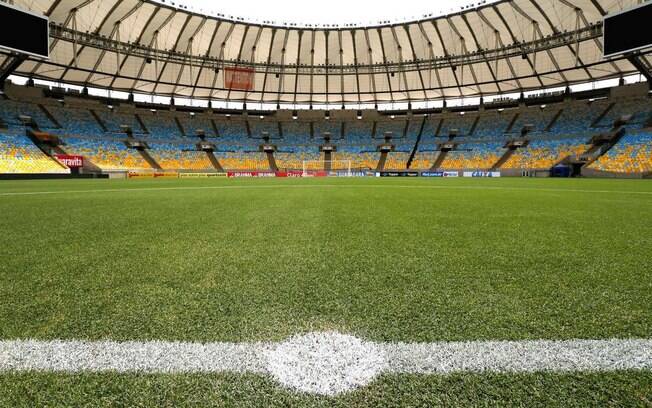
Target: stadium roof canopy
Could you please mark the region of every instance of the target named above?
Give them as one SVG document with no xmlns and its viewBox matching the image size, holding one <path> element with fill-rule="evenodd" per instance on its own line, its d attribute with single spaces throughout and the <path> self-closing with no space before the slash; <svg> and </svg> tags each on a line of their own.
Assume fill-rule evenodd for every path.
<svg viewBox="0 0 652 408">
<path fill-rule="evenodd" d="M 51 23 L 51 60 L 28 59 L 16 70 L 17 74 L 58 82 L 139 93 L 202 99 L 290 104 L 347 104 L 427 101 L 517 92 L 583 83 L 638 73 L 635 67 L 623 58 L 608 60 L 602 58 L 602 16 L 637 5 L 638 0 L 502 0 L 487 2 L 455 14 L 428 17 L 418 21 L 366 27 L 347 26 L 333 27 L 268 25 L 197 14 L 190 10 L 148 0 L 15 0 L 14 5 L 50 16 Z M 230 88 L 226 86 L 234 73 L 240 74 L 240 84 Z"/>
</svg>

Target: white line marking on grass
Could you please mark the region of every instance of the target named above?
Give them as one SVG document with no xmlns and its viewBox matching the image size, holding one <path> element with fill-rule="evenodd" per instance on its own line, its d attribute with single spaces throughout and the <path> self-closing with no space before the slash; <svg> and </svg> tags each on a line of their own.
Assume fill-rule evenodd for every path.
<svg viewBox="0 0 652 408">
<path fill-rule="evenodd" d="M 442 375 L 464 372 L 528 373 L 535 372 L 602 372 L 624 370 L 652 370 L 652 340 L 615 340 L 517 341 L 410 343 L 388 343 L 366 342 L 349 335 L 327 332 L 296 336 L 282 343 L 212 343 L 206 344 L 171 342 L 138 342 L 36 341 L 30 340 L 0 341 L 0 372 L 27 372 L 34 371 L 80 373 L 112 372 L 125 373 L 218 373 L 222 372 L 268 374 L 286 388 L 296 391 L 321 395 L 337 395 L 369 384 L 381 374 L 405 374 Z"/>
<path fill-rule="evenodd" d="M 319 184 L 315 185 L 248 185 L 226 186 L 206 186 L 184 187 L 153 187 L 109 189 L 44 191 L 28 192 L 8 192 L 0 193 L 0 197 L 27 196 L 70 194 L 113 193 L 138 192 L 196 191 L 207 190 L 245 190 L 268 189 L 303 189 L 326 188 L 358 188 L 381 189 L 400 189 L 465 190 L 506 191 L 556 192 L 562 192 L 608 194 L 652 195 L 652 191 L 601 190 L 574 189 L 554 188 L 541 188 L 498 186 L 457 186 L 435 185 L 376 185 Z"/>
</svg>

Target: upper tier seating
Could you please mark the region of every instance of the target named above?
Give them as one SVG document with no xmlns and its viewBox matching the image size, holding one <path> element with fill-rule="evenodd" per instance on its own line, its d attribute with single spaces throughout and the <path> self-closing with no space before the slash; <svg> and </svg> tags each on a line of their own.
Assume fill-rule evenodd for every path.
<svg viewBox="0 0 652 408">
<path fill-rule="evenodd" d="M 372 132 L 373 124 L 369 122 L 358 120 L 359 121 L 349 122 L 346 125 L 345 137 L 341 144 L 351 145 L 374 146 L 377 142 L 372 139 Z"/>
<path fill-rule="evenodd" d="M 503 139 L 507 132 L 508 128 L 514 117 L 516 110 L 510 109 L 502 112 L 496 111 L 487 111 L 482 115 L 472 136 L 473 139 Z M 441 135 L 441 131 L 440 136 L 448 136 L 446 135 Z"/>
<path fill-rule="evenodd" d="M 342 122 L 338 121 L 328 120 L 324 120 L 320 121 L 313 122 L 314 136 L 318 140 L 322 141 L 326 133 L 330 133 L 331 141 L 339 140 L 341 137 Z"/>
<path fill-rule="evenodd" d="M 591 124 L 609 107 L 609 102 L 605 100 L 599 100 L 591 103 L 584 101 L 575 102 L 564 106 L 563 111 L 561 115 L 551 130 L 558 135 L 567 136 L 577 134 L 586 134 L 591 132 Z"/>
<path fill-rule="evenodd" d="M 615 103 L 612 109 L 599 121 L 598 126 L 605 127 L 611 127 L 618 120 L 627 115 L 633 115 L 628 125 L 631 127 L 640 127 L 649 121 L 652 110 L 652 100 L 648 97 L 640 97 L 638 98 L 631 98 L 614 101 Z"/>
<path fill-rule="evenodd" d="M 88 109 L 68 107 L 52 105 L 48 105 L 47 109 L 56 119 L 63 128 L 52 132 L 62 136 L 70 135 L 71 136 L 100 136 L 105 133 Z"/>
<path fill-rule="evenodd" d="M 23 126 L 23 124 L 19 118 L 19 116 L 30 116 L 40 129 L 54 129 L 56 126 L 41 109 L 38 105 L 31 103 L 9 100 L 0 100 L 0 117 L 8 126 Z"/>
<path fill-rule="evenodd" d="M 552 106 L 547 106 L 544 110 L 539 106 L 529 107 L 521 112 L 511 131 L 512 134 L 520 135 L 521 130 L 527 125 L 533 125 L 532 132 L 544 132 L 552 121 L 555 115 L 559 112 L 560 106 L 556 105 Z"/>
<path fill-rule="evenodd" d="M 121 127 L 124 125 L 129 126 L 134 134 L 143 134 L 144 130 L 133 113 L 125 113 L 119 112 L 115 109 L 106 109 L 102 108 L 94 111 L 98 115 L 109 132 L 116 133 L 124 133 Z"/>
<path fill-rule="evenodd" d="M 149 132 L 149 137 L 157 139 L 162 139 L 169 140 L 181 137 L 182 135 L 180 130 L 173 117 L 166 114 L 149 112 L 147 113 L 141 113 L 138 115 Z"/>
<path fill-rule="evenodd" d="M 259 140 L 263 139 L 264 132 L 266 133 L 270 139 L 276 140 L 280 139 L 280 136 L 278 122 L 274 121 L 262 120 L 251 120 L 250 123 L 252 135 L 253 138 Z"/>
<path fill-rule="evenodd" d="M 449 138 L 451 130 L 457 129 L 459 137 L 468 137 L 477 118 L 477 115 L 462 115 L 458 114 L 456 115 L 447 117 L 443 119 L 442 125 L 439 131 L 438 137 L 445 138 Z"/>
<path fill-rule="evenodd" d="M 220 138 L 219 143 L 242 143 L 243 141 L 248 139 L 248 134 L 245 122 L 241 121 L 233 120 L 230 119 L 226 120 L 216 120 L 215 123 L 217 127 Z"/>
<path fill-rule="evenodd" d="M 390 121 L 381 121 L 377 122 L 376 127 L 376 138 L 382 141 L 387 133 L 391 133 L 392 137 L 392 140 L 402 139 L 404 137 L 406 122 L 398 120 L 394 120 Z"/>
<path fill-rule="evenodd" d="M 295 121 L 291 122 L 282 122 L 283 136 L 282 144 L 286 145 L 295 145 L 310 144 L 310 127 L 309 123 Z"/>
</svg>

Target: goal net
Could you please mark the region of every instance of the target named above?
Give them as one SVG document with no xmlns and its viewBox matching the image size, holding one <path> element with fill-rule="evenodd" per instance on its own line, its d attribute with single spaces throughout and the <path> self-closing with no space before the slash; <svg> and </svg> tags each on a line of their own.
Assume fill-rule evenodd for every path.
<svg viewBox="0 0 652 408">
<path fill-rule="evenodd" d="M 303 161 L 302 171 L 304 176 L 308 176 L 325 172 L 335 172 L 341 176 L 352 176 L 352 162 L 349 160 L 335 160 L 329 161 L 319 160 L 317 161 Z"/>
</svg>

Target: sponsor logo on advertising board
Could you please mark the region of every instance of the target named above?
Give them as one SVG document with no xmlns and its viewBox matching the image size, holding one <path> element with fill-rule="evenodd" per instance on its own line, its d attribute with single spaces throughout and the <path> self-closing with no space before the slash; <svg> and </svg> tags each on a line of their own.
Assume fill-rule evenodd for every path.
<svg viewBox="0 0 652 408">
<path fill-rule="evenodd" d="M 488 172 L 479 171 L 475 172 L 464 172 L 463 176 L 465 177 L 482 178 L 497 178 L 501 177 L 501 173 L 499 172 Z"/>
<path fill-rule="evenodd" d="M 180 175 L 179 173 L 179 178 L 196 178 L 194 179 L 203 178 L 226 178 L 228 174 L 224 173 L 181 173 Z"/>
<path fill-rule="evenodd" d="M 276 177 L 281 178 L 299 178 L 303 177 L 303 172 L 299 171 L 291 171 L 287 172 L 276 172 Z"/>
<path fill-rule="evenodd" d="M 377 173 L 377 177 L 419 177 L 419 172 L 399 172 L 385 171 L 387 172 L 383 172 Z"/>
<path fill-rule="evenodd" d="M 55 156 L 57 160 L 69 168 L 82 168 L 84 165 L 84 160 L 83 156 L 73 155 L 65 155 L 57 154 Z"/>
<path fill-rule="evenodd" d="M 228 172 L 227 174 L 229 178 L 270 178 L 276 177 L 276 173 L 274 172 L 260 172 L 244 171 L 242 172 Z"/>
<path fill-rule="evenodd" d="M 128 178 L 133 179 L 142 179 L 163 178 L 179 178 L 179 174 L 175 172 L 128 172 Z"/>
</svg>

